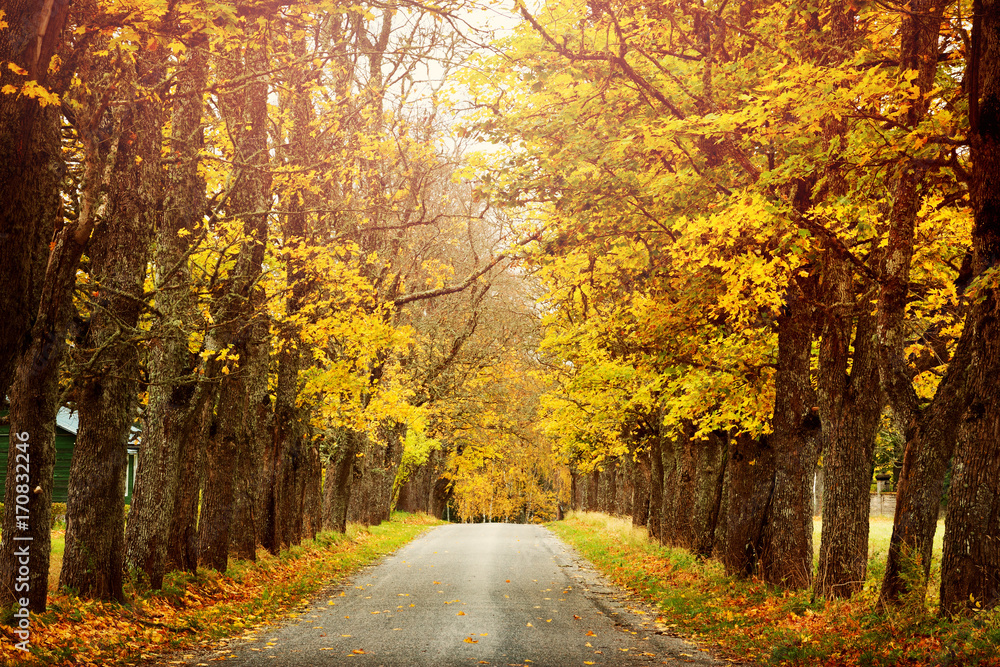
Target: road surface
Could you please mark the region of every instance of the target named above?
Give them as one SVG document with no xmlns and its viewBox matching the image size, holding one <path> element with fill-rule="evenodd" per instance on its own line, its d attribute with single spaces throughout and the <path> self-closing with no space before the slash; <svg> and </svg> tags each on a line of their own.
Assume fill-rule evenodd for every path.
<svg viewBox="0 0 1000 667">
<path fill-rule="evenodd" d="M 255 640 L 236 642 L 198 661 L 250 667 L 325 665 L 387 666 L 518 665 L 526 666 L 603 665 L 716 665 L 711 657 L 683 641 L 658 633 L 653 612 L 637 608 L 637 603 L 605 581 L 568 546 L 543 527 L 511 524 L 453 524 L 436 528 L 310 603 L 288 625 L 261 629 Z"/>
</svg>

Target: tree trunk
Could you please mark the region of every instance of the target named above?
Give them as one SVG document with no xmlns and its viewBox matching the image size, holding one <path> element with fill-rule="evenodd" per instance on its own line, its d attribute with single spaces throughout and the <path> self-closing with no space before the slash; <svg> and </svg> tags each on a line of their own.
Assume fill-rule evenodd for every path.
<svg viewBox="0 0 1000 667">
<path fill-rule="evenodd" d="M 4 503 L 3 540 L 0 544 L 0 606 L 8 606 L 13 599 L 25 599 L 30 610 L 40 612 L 45 610 L 50 552 L 51 499 L 55 458 L 54 431 L 59 389 L 59 371 L 65 349 L 77 269 L 104 201 L 101 185 L 109 180 L 110 165 L 115 165 L 118 143 L 101 143 L 94 133 L 82 132 L 77 135 L 84 147 L 84 184 L 79 212 L 75 221 L 67 221 L 57 230 L 49 255 L 34 321 L 17 364 L 10 392 L 10 443 Z M 35 156 L 51 155 L 54 160 L 60 146 L 58 117 L 55 113 L 39 111 L 38 122 L 26 125 L 36 129 L 28 149 Z M 83 128 L 103 119 L 104 106 L 95 111 L 92 105 L 82 104 L 78 114 Z M 43 172 L 27 170 L 43 179 L 38 186 L 43 196 L 32 211 L 40 213 L 57 202 L 45 194 L 46 183 L 52 185 Z M 120 107 L 113 110 L 111 121 L 113 129 L 120 130 L 128 111 Z M 49 220 L 58 221 L 57 209 L 49 210 Z M 27 229 L 27 241 L 31 243 L 32 233 Z"/>
<path fill-rule="evenodd" d="M 580 494 L 579 473 L 575 466 L 571 466 L 570 470 L 571 480 L 571 507 L 574 511 L 578 511 L 582 508 L 582 504 L 580 500 Z"/>
<path fill-rule="evenodd" d="M 206 388 L 198 392 L 194 400 L 190 416 L 184 423 L 184 430 L 180 435 L 178 468 L 176 477 L 178 481 L 166 539 L 165 569 L 177 569 L 196 574 L 198 562 L 198 540 L 197 531 L 198 511 L 204 479 L 205 457 L 205 444 L 209 436 L 214 407 L 212 400 L 216 394 Z"/>
<path fill-rule="evenodd" d="M 996 382 L 1000 371 L 1000 291 L 994 276 L 982 286 L 966 328 L 973 327 L 973 367 L 969 379 L 971 400 L 956 451 L 945 532 L 941 587 L 941 609 L 944 614 L 968 613 L 1000 604 L 1000 385 Z M 1000 2 L 996 0 L 976 0 L 973 5 L 972 54 L 967 76 L 970 88 L 970 139 L 973 165 L 970 192 L 975 221 L 973 232 L 973 271 L 978 277 L 1000 265 Z"/>
<path fill-rule="evenodd" d="M 379 427 L 379 441 L 367 439 L 360 467 L 361 474 L 355 482 L 349 506 L 349 521 L 368 526 L 377 525 L 389 519 L 391 507 L 393 485 L 402 455 L 402 444 L 406 428 L 405 424 L 395 423 L 390 425 L 385 423 Z M 596 501 L 596 487 L 593 494 Z"/>
<path fill-rule="evenodd" d="M 91 186 L 84 194 L 85 202 L 77 221 L 64 225 L 57 235 L 50 256 L 39 306 L 27 347 L 19 359 L 10 393 L 10 440 L 4 503 L 5 507 L 0 552 L 0 606 L 9 606 L 14 599 L 27 599 L 27 609 L 37 612 L 45 611 L 50 554 L 51 502 L 55 459 L 54 434 L 59 386 L 59 374 L 72 307 L 72 296 L 78 264 L 93 227 L 99 186 L 104 172 L 94 147 L 90 146 L 86 168 Z"/>
<path fill-rule="evenodd" d="M 235 557 L 255 562 L 257 545 L 260 537 L 255 512 L 259 505 L 257 495 L 259 491 L 259 473 L 264 452 L 264 439 L 258 431 L 258 409 L 266 400 L 270 346 L 267 341 L 267 324 L 263 321 L 258 323 L 251 335 L 254 341 L 249 347 L 246 367 L 243 371 L 245 387 L 244 425 L 241 432 L 244 439 L 237 448 L 233 497 L 234 507 L 230 535 L 230 541 Z M 264 304 L 257 304 L 257 308 L 263 308 Z"/>
<path fill-rule="evenodd" d="M 633 498 L 632 502 L 633 514 L 633 526 L 646 526 L 649 520 L 650 510 L 651 484 L 650 479 L 651 475 L 649 457 L 649 453 L 640 449 L 634 455 L 638 460 L 633 469 L 634 480 L 633 485 Z"/>
<path fill-rule="evenodd" d="M 660 433 L 655 433 L 648 439 L 649 445 L 650 474 L 649 511 L 647 526 L 649 539 L 659 541 L 661 540 L 663 519 L 664 473 L 661 438 Z"/>
<path fill-rule="evenodd" d="M 192 446 L 191 435 L 203 389 L 198 386 L 188 348 L 188 330 L 184 325 L 195 320 L 195 304 L 190 285 L 190 271 L 186 257 L 205 208 L 203 180 L 198 175 L 201 123 L 203 107 L 202 94 L 207 77 L 207 55 L 204 40 L 194 40 L 177 75 L 177 93 L 172 112 L 170 150 L 178 159 L 166 169 L 163 215 L 157 236 L 153 264 L 157 309 L 163 315 L 154 322 L 148 353 L 149 398 L 138 457 L 134 490 L 125 533 L 125 562 L 127 571 L 141 573 L 153 588 L 161 588 L 164 573 L 168 539 L 178 485 L 182 478 L 187 485 L 192 477 L 182 477 L 179 463 L 181 447 Z"/>
<path fill-rule="evenodd" d="M 272 450 L 273 442 L 273 433 L 274 401 L 269 393 L 264 395 L 253 411 L 253 433 L 258 439 L 257 449 L 261 454 L 260 470 L 257 476 L 257 492 L 255 498 L 254 516 L 256 523 L 256 533 L 261 546 L 273 553 L 274 501 L 273 495 L 275 472 L 275 461 Z"/>
<path fill-rule="evenodd" d="M 269 469 L 273 477 L 269 513 L 272 521 L 263 544 L 274 554 L 284 546 L 298 543 L 300 534 L 291 527 L 300 511 L 300 499 L 296 490 L 299 482 L 299 468 L 302 464 L 301 447 L 302 428 L 296 403 L 299 387 L 298 383 L 299 353 L 297 346 L 301 344 L 296 335 L 285 331 L 282 335 L 284 344 L 279 355 L 272 442 L 269 455 L 272 461 Z M 293 313 L 298 304 L 294 296 L 289 298 L 288 309 Z M 290 265 L 288 269 L 290 276 L 292 269 Z"/>
<path fill-rule="evenodd" d="M 339 431 L 336 451 L 329 460 L 326 469 L 324 493 L 324 506 L 328 512 L 325 521 L 329 529 L 341 533 L 346 531 L 348 508 L 353 480 L 356 455 L 359 451 L 358 433 L 351 429 L 345 428 Z"/>
<path fill-rule="evenodd" d="M 73 452 L 68 495 L 65 550 L 59 586 L 73 588 L 83 597 L 123 601 L 124 535 L 124 502 L 127 461 L 126 449 L 137 403 L 139 368 L 138 350 L 132 338 L 139 319 L 150 243 L 157 223 L 159 176 L 161 106 L 148 100 L 132 101 L 127 123 L 123 125 L 108 187 L 108 217 L 114 224 L 101 225 L 90 244 L 91 276 L 98 299 L 83 343 L 85 367 L 76 383 L 80 424 Z"/>
<path fill-rule="evenodd" d="M 921 200 L 918 188 L 927 169 L 921 162 L 909 160 L 901 164 L 895 175 L 893 205 L 889 213 L 889 231 L 882 267 L 878 309 L 877 336 L 880 383 L 897 418 L 907 426 L 907 442 L 897 490 L 897 500 L 893 531 L 879 600 L 882 605 L 896 600 L 909 588 L 903 574 L 912 560 L 921 559 L 924 575 L 919 587 L 922 592 L 929 574 L 931 552 L 947 464 L 952 455 L 957 424 L 966 403 L 964 372 L 968 356 L 957 351 L 931 404 L 920 410 L 904 355 L 906 306 L 909 293 L 910 264 L 913 256 L 915 223 Z M 945 5 L 931 0 L 917 0 L 905 13 L 901 28 L 901 70 L 918 72 L 913 82 L 922 94 L 911 103 L 906 119 L 908 127 L 917 128 L 925 113 L 937 70 L 939 31 Z"/>
<path fill-rule="evenodd" d="M 225 382 L 219 393 L 205 453 L 204 479 L 201 506 L 198 523 L 198 556 L 200 564 L 224 573 L 228 567 L 229 537 L 234 501 L 236 450 L 244 435 L 239 428 L 245 416 L 245 387 L 235 378 L 231 381 Z"/>
<path fill-rule="evenodd" d="M 747 577 L 756 572 L 764 545 L 767 518 L 770 513 L 775 479 L 775 455 L 766 436 L 754 438 L 746 434 L 741 434 L 731 439 L 727 470 L 729 478 L 728 496 L 726 500 L 726 531 L 723 539 L 717 550 L 728 574 Z"/>
<path fill-rule="evenodd" d="M 812 313 L 804 295 L 789 294 L 785 312 L 778 320 L 778 355 L 775 379 L 775 402 L 770 443 L 774 451 L 775 463 L 774 483 L 759 565 L 762 578 L 769 583 L 788 588 L 806 588 L 811 583 L 813 565 L 811 484 L 818 458 L 820 442 L 820 422 L 815 410 L 815 398 L 810 379 L 810 363 L 812 336 Z"/>
<path fill-rule="evenodd" d="M 302 539 L 315 539 L 316 535 L 323 529 L 322 498 L 322 464 L 318 444 L 310 438 L 307 445 L 305 468 L 303 476 L 304 480 L 302 533 Z"/>
<path fill-rule="evenodd" d="M 242 489 L 249 496 L 242 504 L 246 513 L 237 529 L 251 533 L 240 537 L 244 558 L 255 558 L 256 537 L 250 512 L 253 504 L 252 487 L 257 481 L 253 449 L 256 439 L 251 430 L 255 407 L 266 395 L 268 346 L 256 339 L 265 329 L 256 311 L 264 302 L 253 283 L 260 271 L 263 250 L 253 241 L 255 229 L 241 251 L 237 260 L 237 276 L 250 294 L 238 299 L 236 307 L 223 303 L 221 321 L 230 321 L 221 330 L 221 340 L 233 340 L 232 349 L 235 355 L 222 364 L 216 361 L 208 365 L 212 372 L 221 372 L 223 377 L 206 446 L 203 491 L 198 527 L 198 561 L 221 572 L 227 569 L 233 521 L 236 514 L 238 489 Z"/>
<path fill-rule="evenodd" d="M 660 438 L 661 480 L 661 493 L 659 509 L 660 522 L 659 531 L 659 542 L 665 545 L 680 546 L 679 539 L 681 532 L 680 523 L 686 520 L 686 516 L 678 516 L 678 498 L 682 493 L 683 478 L 684 472 L 683 467 L 684 455 L 683 450 L 686 445 L 685 438 L 687 434 L 683 433 L 673 438 Z"/>
<path fill-rule="evenodd" d="M 874 463 L 874 447 L 882 403 L 874 341 L 875 318 L 865 311 L 859 316 L 850 376 L 847 371 L 852 320 L 851 313 L 833 309 L 827 316 L 820 349 L 819 388 L 820 417 L 823 424 L 825 486 L 823 504 L 825 509 L 820 546 L 819 566 L 814 590 L 818 596 L 848 598 L 863 587 L 867 569 L 870 502 L 869 491 Z M 827 303 L 850 304 L 853 279 L 844 260 L 837 258 L 824 276 L 831 288 Z"/>
<path fill-rule="evenodd" d="M 64 169 L 59 140 L 59 113 L 56 107 L 41 107 L 35 99 L 15 94 L 1 94 L 0 99 L 0 203 L 0 284 L 4 285 L 0 293 L 0 391 L 0 395 L 6 396 L 38 306 L 53 224 L 58 220 L 60 183 Z M 12 85 L 18 90 L 26 80 L 36 80 L 45 85 L 49 61 L 59 44 L 69 5 L 68 0 L 1 0 L 0 7 L 9 26 L 0 31 L 0 62 L 5 63 L 0 72 L 0 86 Z M 25 78 L 17 74 L 5 64 L 14 63 L 29 73 Z"/>
<path fill-rule="evenodd" d="M 913 579 L 905 573 L 923 572 L 914 592 L 922 596 L 929 576 L 934 536 L 939 516 L 947 467 L 952 457 L 961 418 L 968 403 L 967 369 L 971 362 L 974 332 L 974 327 L 967 322 L 946 372 L 930 405 L 918 414 L 916 424 L 909 429 L 897 490 L 893 530 L 889 546 L 885 574 L 881 585 L 879 606 L 894 603 L 909 590 Z"/>
<path fill-rule="evenodd" d="M 698 557 L 709 558 L 713 552 L 717 524 L 719 520 L 726 465 L 728 434 L 723 431 L 714 431 L 706 438 L 694 444 L 694 480 L 689 526 L 689 547 Z"/>
<path fill-rule="evenodd" d="M 205 345 L 217 354 L 229 348 L 234 354 L 209 364 L 223 374 L 219 391 L 215 420 L 206 449 L 206 474 L 199 526 L 199 560 L 221 572 L 227 567 L 235 488 L 251 482 L 236 479 L 237 451 L 250 446 L 250 434 L 247 427 L 248 410 L 266 391 L 266 377 L 252 376 L 261 368 L 250 359 L 259 349 L 260 341 L 253 338 L 266 328 L 261 322 L 264 296 L 259 285 L 268 233 L 267 218 L 271 203 L 271 175 L 269 170 L 267 97 L 268 85 L 259 73 L 268 68 L 263 42 L 251 39 L 243 52 L 220 63 L 220 75 L 231 78 L 249 78 L 244 86 L 219 96 L 219 108 L 233 143 L 233 156 L 238 172 L 227 209 L 227 217 L 242 221 L 242 237 L 235 264 L 226 278 L 213 307 L 216 328 L 210 331 Z"/>
</svg>

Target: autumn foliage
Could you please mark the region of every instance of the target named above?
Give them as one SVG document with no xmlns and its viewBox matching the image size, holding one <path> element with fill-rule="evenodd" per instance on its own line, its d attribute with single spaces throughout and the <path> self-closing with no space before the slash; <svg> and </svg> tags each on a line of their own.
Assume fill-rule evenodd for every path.
<svg viewBox="0 0 1000 667">
<path fill-rule="evenodd" d="M 156 659 L 170 653 L 197 654 L 209 661 L 228 654 L 224 647 L 230 639 L 251 638 L 269 624 L 287 620 L 301 604 L 308 602 L 320 588 L 332 585 L 361 566 L 400 547 L 435 522 L 427 516 L 397 515 L 393 522 L 369 529 L 352 524 L 346 534 L 322 533 L 315 539 L 274 557 L 263 552 L 258 563 L 239 561 L 225 573 L 201 569 L 196 576 L 178 571 L 168 576 L 160 590 L 134 589 L 129 591 L 130 604 L 122 605 L 83 598 L 64 590 L 50 596 L 48 611 L 33 618 L 32 651 L 28 656 L 16 651 L 8 641 L 0 645 L 0 656 L 6 664 L 133 664 Z"/>
</svg>

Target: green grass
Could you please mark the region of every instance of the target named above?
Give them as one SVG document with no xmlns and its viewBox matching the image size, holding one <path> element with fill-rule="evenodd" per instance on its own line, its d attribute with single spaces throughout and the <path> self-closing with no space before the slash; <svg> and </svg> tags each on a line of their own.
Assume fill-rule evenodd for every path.
<svg viewBox="0 0 1000 667">
<path fill-rule="evenodd" d="M 53 592 L 57 590 L 65 546 L 65 527 L 52 531 L 51 540 L 51 550 L 49 567 L 48 586 L 48 591 Z"/>
<path fill-rule="evenodd" d="M 747 580 L 727 576 L 720 563 L 712 560 L 700 561 L 683 549 L 666 548 L 646 540 L 645 529 L 633 527 L 629 521 L 591 513 L 571 513 L 567 520 L 547 524 L 616 583 L 637 593 L 661 611 L 657 622 L 665 632 L 685 635 L 719 654 L 744 663 L 771 665 L 875 666 L 962 665 L 1000 666 L 1000 609 L 983 612 L 970 619 L 944 620 L 937 617 L 932 596 L 905 599 L 900 607 L 883 614 L 874 610 L 882 568 L 874 565 L 884 559 L 891 529 L 891 520 L 873 520 L 870 575 L 862 592 L 849 602 L 814 599 L 809 591 L 784 591 L 755 579 Z"/>
</svg>

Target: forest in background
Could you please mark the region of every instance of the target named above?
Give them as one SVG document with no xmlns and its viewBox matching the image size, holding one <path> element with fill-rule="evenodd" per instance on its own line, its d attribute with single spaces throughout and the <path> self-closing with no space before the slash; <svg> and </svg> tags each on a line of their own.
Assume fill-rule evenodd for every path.
<svg viewBox="0 0 1000 667">
<path fill-rule="evenodd" d="M 511 266 L 519 242 L 510 218 L 483 202 L 457 174 L 463 147 L 449 137 L 448 118 L 438 98 L 442 84 L 471 48 L 444 9 L 405 4 L 365 5 L 247 2 L 4 3 L 2 80 L 4 333 L 0 379 L 9 402 L 10 441 L 0 582 L 5 606 L 14 594 L 13 535 L 32 538 L 30 609 L 45 609 L 56 409 L 66 405 L 80 415 L 68 491 L 66 543 L 59 584 L 86 597 L 122 600 L 124 575 L 158 588 L 169 569 L 226 568 L 229 556 L 254 560 L 259 546 L 275 553 L 325 528 L 343 532 L 348 521 L 371 525 L 388 518 L 393 501 L 440 515 L 453 495 L 458 517 L 547 518 L 556 507 L 547 451 L 530 424 L 539 384 L 528 371 L 538 336 L 533 293 Z M 135 422 L 142 428 L 134 495 L 125 514 L 126 439 Z M 447 479 L 419 480 L 417 469 L 430 459 L 441 462 Z M 27 530 L 16 515 L 18 498 L 30 497 Z"/>
<path fill-rule="evenodd" d="M 275 552 L 319 530 L 384 520 L 393 504 L 441 515 L 449 501 L 462 519 L 553 519 L 559 500 L 630 514 L 657 540 L 721 559 L 728 572 L 831 597 L 851 597 L 866 578 L 870 487 L 878 442 L 898 442 L 897 511 L 880 603 L 888 605 L 927 585 L 931 544 L 947 480 L 948 501 L 941 583 L 942 611 L 958 614 L 995 605 L 1000 596 L 1000 442 L 996 264 L 1000 256 L 1000 11 L 994 2 L 599 2 L 515 3 L 521 26 L 491 42 L 451 5 L 141 1 L 72 3 L 5 0 L 0 46 L 0 196 L 3 206 L 0 372 L 12 429 L 32 455 L 28 480 L 17 480 L 18 438 L 11 438 L 0 563 L 0 600 L 8 605 L 13 587 L 13 534 L 32 537 L 31 609 L 45 609 L 55 411 L 70 404 L 81 416 L 71 473 L 62 585 L 94 598 L 121 599 L 125 573 L 158 587 L 167 569 L 225 568 L 228 557 L 254 558 L 258 545 Z M 143 431 L 134 499 L 125 518 L 125 442 L 137 418 Z M 812 567 L 812 483 L 820 461 L 825 477 L 819 569 Z M 14 510 L 30 489 L 30 528 L 19 529 Z"/>
<path fill-rule="evenodd" d="M 678 1 L 661 3 L 552 0 L 537 7 L 518 1 L 521 27 L 460 73 L 472 118 L 465 127 L 502 147 L 474 161 L 484 194 L 503 207 L 521 211 L 526 233 L 540 233 L 525 262 L 544 287 L 542 352 L 553 387 L 542 396 L 540 424 L 571 468 L 574 506 L 633 515 L 659 542 L 721 559 L 730 575 L 754 575 L 781 588 L 812 589 L 817 598 L 850 598 L 864 586 L 869 558 L 869 497 L 876 466 L 895 477 L 897 512 L 878 604 L 894 606 L 906 595 L 923 599 L 929 577 L 934 533 L 947 489 L 947 508 L 939 598 L 943 614 L 972 613 L 1000 602 L 1000 483 L 996 267 L 1000 254 L 1000 9 L 990 0 L 881 2 Z M 818 567 L 813 564 L 813 481 L 818 464 L 824 475 Z"/>
</svg>

